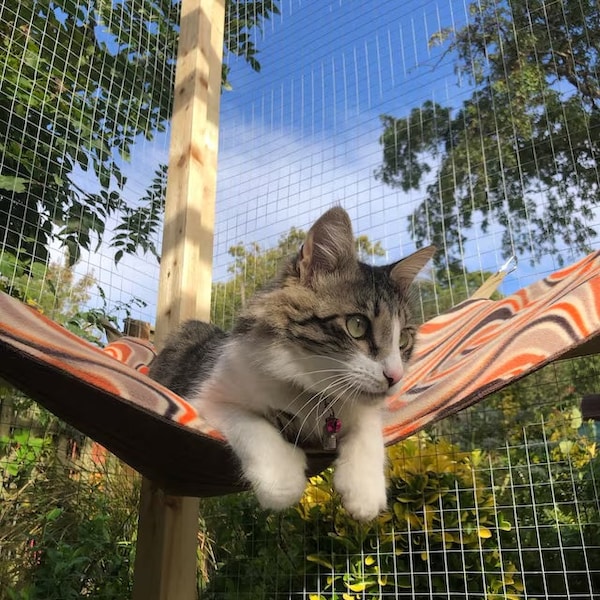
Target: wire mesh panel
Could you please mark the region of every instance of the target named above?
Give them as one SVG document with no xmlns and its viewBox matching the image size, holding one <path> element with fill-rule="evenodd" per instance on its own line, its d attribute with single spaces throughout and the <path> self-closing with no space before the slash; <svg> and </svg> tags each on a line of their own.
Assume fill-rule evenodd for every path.
<svg viewBox="0 0 600 600">
<path fill-rule="evenodd" d="M 434 243 L 440 248 L 431 273 L 432 284 L 422 284 L 416 310 L 424 320 L 466 298 L 513 255 L 519 267 L 505 278 L 499 293 L 509 294 L 597 247 L 598 47 L 600 16 L 596 2 L 312 2 L 288 1 L 253 40 L 259 50 L 260 74 L 242 71 L 236 59 L 228 62 L 232 91 L 223 95 L 212 320 L 228 328 L 251 294 L 274 273 L 279 259 L 298 248 L 312 222 L 330 206 L 340 203 L 352 216 L 363 260 L 381 265 L 407 255 L 419 244 Z M 590 598 L 600 594 L 596 427 L 581 420 L 580 397 L 599 385 L 596 359 L 580 359 L 552 366 L 467 411 L 389 449 L 389 511 L 368 526 L 355 524 L 332 492 L 329 472 L 312 481 L 299 507 L 278 516 L 260 511 L 251 495 L 203 504 L 204 536 L 213 551 L 205 555 L 201 598 Z"/>
<path fill-rule="evenodd" d="M 391 263 L 430 241 L 440 248 L 430 273 L 415 300 L 417 318 L 423 321 L 463 300 L 514 254 L 519 267 L 505 279 L 499 293 L 510 293 L 598 246 L 599 16 L 597 1 L 359 2 L 348 0 L 282 0 L 271 2 L 227 2 L 223 80 L 212 312 L 214 323 L 228 329 L 251 295 L 273 275 L 282 257 L 298 249 L 311 223 L 330 206 L 341 203 L 351 215 L 362 260 L 376 264 Z M 299 505 L 281 513 L 264 512 L 250 493 L 202 501 L 197 583 L 201 598 L 404 598 L 437 600 L 455 598 L 592 598 L 600 594 L 600 570 L 597 429 L 580 418 L 579 398 L 598 387 L 598 362 L 593 356 L 553 365 L 466 411 L 388 449 L 389 509 L 372 523 L 359 524 L 346 513 L 332 489 L 330 471 L 312 479 Z M 159 244 L 180 3 L 140 0 L 31 2 L 0 4 L 0 289 L 29 302 L 95 343 L 126 317 L 152 322 L 156 303 Z M 129 469 L 9 387 L 2 386 L 0 424 L 0 598 L 128 597 L 136 524 L 137 479 Z"/>
<path fill-rule="evenodd" d="M 0 2 L 0 289 L 28 303 L 98 346 L 125 329 L 125 318 L 150 322 L 154 319 L 158 273 L 158 249 L 164 193 L 168 138 L 167 125 L 171 110 L 179 5 L 171 2 L 32 2 Z M 138 476 L 105 450 L 41 408 L 10 386 L 0 382 L 0 598 L 128 597 L 130 593 L 137 520 Z"/>
<path fill-rule="evenodd" d="M 350 518 L 331 489 L 330 473 L 312 479 L 299 507 L 278 515 L 260 510 L 251 494 L 204 502 L 202 536 L 209 551 L 205 552 L 200 576 L 205 582 L 201 598 L 419 598 L 596 598 L 600 576 L 598 569 L 598 468 L 595 426 L 583 423 L 575 402 L 581 392 L 597 385 L 597 358 L 554 365 L 452 419 L 388 449 L 389 510 L 373 523 L 360 525 Z"/>
</svg>

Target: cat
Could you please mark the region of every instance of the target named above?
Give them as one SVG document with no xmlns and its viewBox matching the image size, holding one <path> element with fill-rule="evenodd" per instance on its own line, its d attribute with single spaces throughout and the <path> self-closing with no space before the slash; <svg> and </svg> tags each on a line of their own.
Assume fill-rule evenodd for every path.
<svg viewBox="0 0 600 600">
<path fill-rule="evenodd" d="M 251 299 L 228 335 L 214 325 L 191 320 L 169 338 L 150 369 L 150 376 L 190 401 L 213 427 L 221 431 L 240 460 L 243 476 L 250 482 L 262 507 L 281 510 L 298 502 L 305 488 L 307 460 L 302 447 L 317 446 L 338 451 L 334 466 L 334 485 L 349 513 L 358 520 L 369 521 L 386 508 L 385 455 L 382 433 L 382 416 L 386 397 L 396 392 L 412 349 L 416 330 L 410 319 L 408 296 L 410 284 L 434 254 L 433 246 L 425 247 L 406 258 L 386 266 L 372 266 L 359 262 L 350 218 L 344 209 L 334 206 L 312 225 L 299 252 L 284 263 L 277 276 Z"/>
</svg>

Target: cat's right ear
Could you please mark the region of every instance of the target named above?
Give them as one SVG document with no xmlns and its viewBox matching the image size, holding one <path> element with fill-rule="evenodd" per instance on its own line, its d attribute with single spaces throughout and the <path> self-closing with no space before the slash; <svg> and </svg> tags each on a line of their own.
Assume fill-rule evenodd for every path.
<svg viewBox="0 0 600 600">
<path fill-rule="evenodd" d="M 331 273 L 343 268 L 351 262 L 356 260 L 356 251 L 354 245 L 354 238 L 350 219 L 345 210 L 340 207 L 335 207 L 328 211 L 318 219 L 308 232 L 306 239 L 300 251 L 298 266 L 301 283 L 305 285 L 310 285 L 315 275 Z"/>
</svg>

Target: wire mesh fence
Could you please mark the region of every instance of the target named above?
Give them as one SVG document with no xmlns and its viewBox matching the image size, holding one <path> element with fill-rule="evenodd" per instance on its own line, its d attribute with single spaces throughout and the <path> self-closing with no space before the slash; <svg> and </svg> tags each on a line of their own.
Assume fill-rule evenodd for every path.
<svg viewBox="0 0 600 600">
<path fill-rule="evenodd" d="M 595 428 L 583 422 L 571 395 L 596 384 L 594 375 L 583 387 L 572 388 L 571 368 L 593 373 L 597 367 L 595 357 L 553 366 L 491 398 L 427 432 L 389 449 L 389 512 L 370 525 L 358 525 L 348 517 L 331 491 L 329 475 L 313 480 L 299 508 L 280 516 L 263 514 L 250 496 L 203 503 L 204 534 L 215 543 L 205 565 L 204 598 L 222 597 L 349 598 L 594 598 L 598 591 L 598 472 Z M 540 398 L 540 390 L 553 391 L 553 398 Z"/>
<path fill-rule="evenodd" d="M 26 2 L 0 3 L 0 289 L 23 300 L 96 345 L 106 344 L 106 334 L 122 328 L 125 317 L 153 321 L 159 266 L 151 251 L 159 245 L 162 166 L 167 160 L 168 133 L 165 128 L 171 111 L 178 5 L 170 3 L 114 2 Z M 138 476 L 99 446 L 3 382 L 0 386 L 0 598 L 129 597 L 137 522 Z"/>
<path fill-rule="evenodd" d="M 297 249 L 311 223 L 328 207 L 341 203 L 351 215 L 364 261 L 382 265 L 411 253 L 416 244 L 435 242 L 439 254 L 416 300 L 416 314 L 423 321 L 463 300 L 514 254 L 519 268 L 504 279 L 499 293 L 509 294 L 597 247 L 600 12 L 596 1 L 375 2 L 282 0 L 278 2 L 228 2 L 221 116 L 212 307 L 213 322 L 228 329 L 248 298 L 274 273 L 281 257 Z M 582 421 L 579 403 L 583 394 L 597 391 L 600 373 L 596 356 L 555 364 L 389 450 L 389 510 L 374 523 L 359 526 L 342 510 L 327 473 L 311 481 L 299 506 L 278 515 L 261 510 L 250 493 L 202 501 L 197 582 L 201 598 L 490 598 L 592 598 L 600 594 L 600 481 L 596 425 Z M 33 305 L 98 345 L 127 317 L 153 322 L 156 303 L 161 227 L 180 3 L 172 1 L 7 2 L 0 6 L 0 289 Z M 127 467 L 7 385 L 0 388 L 0 598 L 127 597 L 130 593 L 136 539 L 138 479 Z"/>
</svg>

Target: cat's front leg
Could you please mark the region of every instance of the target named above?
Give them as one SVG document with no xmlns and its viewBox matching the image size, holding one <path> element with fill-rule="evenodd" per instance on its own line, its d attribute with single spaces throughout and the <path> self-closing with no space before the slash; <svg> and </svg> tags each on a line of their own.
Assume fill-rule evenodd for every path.
<svg viewBox="0 0 600 600">
<path fill-rule="evenodd" d="M 259 415 L 237 409 L 231 409 L 228 414 L 223 414 L 223 407 L 218 419 L 212 421 L 219 421 L 219 427 L 240 460 L 244 477 L 250 482 L 261 505 L 265 508 L 280 510 L 294 505 L 303 494 L 307 481 L 307 459 L 303 450 L 285 441 L 279 432 L 265 419 Z"/>
<path fill-rule="evenodd" d="M 356 413 L 347 433 L 340 441 L 338 457 L 335 464 L 334 486 L 341 496 L 343 505 L 355 519 L 367 522 L 375 517 L 387 507 L 385 472 L 385 450 L 383 441 L 381 412 L 379 407 L 371 407 L 356 409 Z"/>
</svg>

